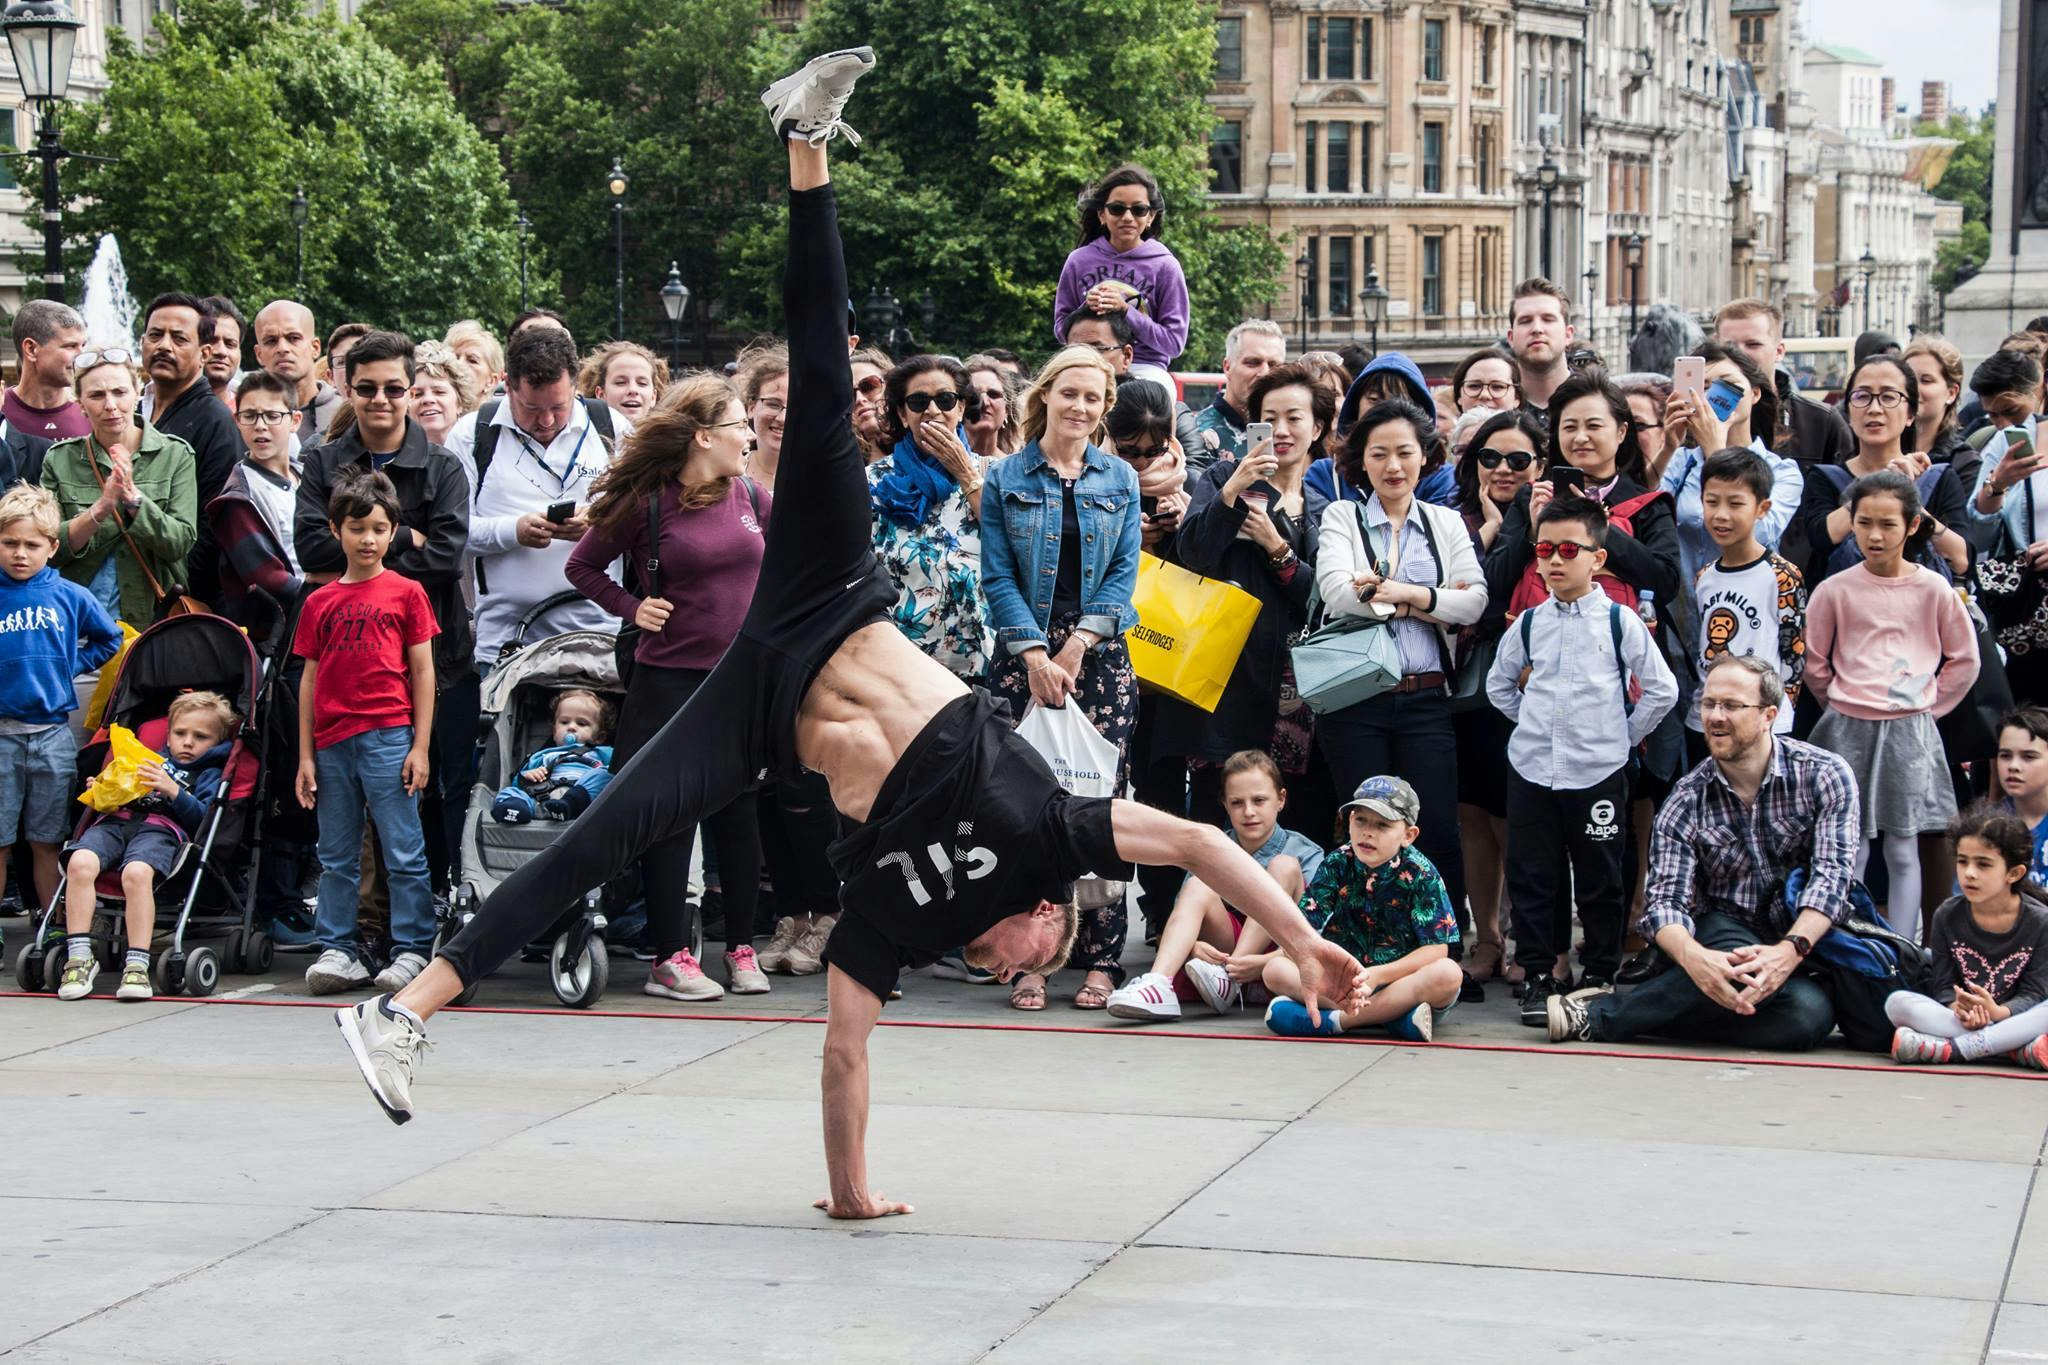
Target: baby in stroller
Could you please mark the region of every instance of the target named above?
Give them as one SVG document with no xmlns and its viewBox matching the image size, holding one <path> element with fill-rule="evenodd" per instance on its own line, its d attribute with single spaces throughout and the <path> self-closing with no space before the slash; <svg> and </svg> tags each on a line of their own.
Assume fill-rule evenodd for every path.
<svg viewBox="0 0 2048 1365">
<path fill-rule="evenodd" d="M 58 993 L 60 1000 L 74 1000 L 90 995 L 99 966 L 92 952 L 91 927 L 96 904 L 95 883 L 103 868 L 119 865 L 126 906 L 127 951 L 116 999 L 139 1002 L 153 997 L 148 958 L 156 919 L 155 884 L 172 870 L 180 846 L 197 833 L 220 783 L 237 719 L 230 703 L 218 693 L 201 691 L 180 695 L 169 705 L 164 763 L 143 765 L 138 773 L 146 795 L 95 819 L 77 839 L 66 870 L 66 959 Z"/>
<path fill-rule="evenodd" d="M 521 824 L 534 820 L 536 814 L 566 822 L 583 812 L 611 779 L 611 705 L 594 693 L 584 689 L 567 689 L 557 695 L 553 712 L 553 744 L 532 753 L 522 762 L 514 781 L 496 793 L 491 812 L 500 823 Z"/>
</svg>

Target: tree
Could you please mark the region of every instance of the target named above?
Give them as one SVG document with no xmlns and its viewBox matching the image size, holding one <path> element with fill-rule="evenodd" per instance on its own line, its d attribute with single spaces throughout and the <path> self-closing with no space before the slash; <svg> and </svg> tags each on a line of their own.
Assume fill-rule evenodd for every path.
<svg viewBox="0 0 2048 1365">
<path fill-rule="evenodd" d="M 1994 153 L 1995 118 L 1990 112 L 1978 117 L 1960 112 L 1952 114 L 1946 123 L 1923 122 L 1916 130 L 1916 135 L 1952 138 L 1958 143 L 1940 179 L 1929 191 L 1937 197 L 1961 204 L 1964 214 L 1962 237 L 1941 247 L 1932 281 L 1936 292 L 1945 294 L 1979 268 L 1989 256 L 1990 191 Z"/>
<path fill-rule="evenodd" d="M 294 293 L 293 191 L 303 183 L 311 205 L 305 229 L 305 300 L 325 325 L 351 317 L 434 336 L 456 317 L 509 315 L 516 285 L 513 214 L 503 172 L 487 143 L 458 113 L 438 73 L 403 63 L 358 26 L 304 16 L 289 1 L 187 0 L 177 21 L 161 20 L 149 46 L 139 52 L 122 43 L 109 57 L 109 89 L 102 101 L 65 110 L 64 139 L 74 149 L 120 159 L 113 165 L 74 163 L 65 176 L 67 232 L 83 254 L 103 231 L 115 233 L 138 296 L 174 287 L 257 302 Z"/>
</svg>

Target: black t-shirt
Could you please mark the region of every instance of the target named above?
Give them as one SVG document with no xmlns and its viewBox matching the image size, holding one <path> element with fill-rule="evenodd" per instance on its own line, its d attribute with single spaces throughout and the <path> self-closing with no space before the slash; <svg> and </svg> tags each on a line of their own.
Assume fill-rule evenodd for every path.
<svg viewBox="0 0 2048 1365">
<path fill-rule="evenodd" d="M 1082 545 L 1074 480 L 1061 479 L 1063 494 L 1060 550 L 1050 614 L 1053 621 L 1067 614 L 1079 614 L 1082 610 Z"/>
<path fill-rule="evenodd" d="M 1030 910 L 1040 901 L 1066 902 L 1076 879 L 1091 872 L 1114 878 L 1120 874 L 1105 802 L 1074 799 L 1060 785 L 1042 758 L 1014 732 L 1007 706 L 978 691 L 945 706 L 908 748 L 877 794 L 870 820 L 833 844 L 828 854 L 841 882 L 841 913 L 823 957 L 884 1001 L 901 971 L 922 966 L 969 942 L 1009 915 Z"/>
</svg>

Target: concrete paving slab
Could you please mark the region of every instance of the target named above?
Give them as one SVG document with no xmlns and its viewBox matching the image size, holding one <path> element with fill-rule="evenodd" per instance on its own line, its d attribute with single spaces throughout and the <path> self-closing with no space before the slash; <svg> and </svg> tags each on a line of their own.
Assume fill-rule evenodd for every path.
<svg viewBox="0 0 2048 1365">
<path fill-rule="evenodd" d="M 1634 1277 L 1143 1247 L 1125 1251 L 992 1353 L 993 1365 L 1088 1359 L 1110 1340 L 1120 1361 L 1175 1363 L 1193 1359 L 1281 1359 L 1306 1365 L 1353 1365 L 1362 1360 L 1532 1360 L 1563 1356 L 1592 1365 L 1728 1365 L 1863 1365 L 1880 1360 L 1932 1365 L 1976 1365 L 1990 1324 L 1990 1304 L 1864 1293 L 1821 1293 L 1755 1285 L 1714 1285 Z"/>
<path fill-rule="evenodd" d="M 1329 1096 L 1315 1111 L 1318 1119 L 1442 1125 L 1502 1132 L 1538 1129 L 1551 1133 L 1622 1139 L 1675 1140 L 1713 1145 L 2031 1163 L 2048 1133 L 2048 1083 L 2016 1071 L 1985 1077 L 1961 1077 L 1911 1070 L 1864 1072 L 1582 1056 L 1455 1052 L 1385 1048 L 1386 1060 Z"/>
<path fill-rule="evenodd" d="M 778 1026 L 771 1024 L 678 1020 L 653 1028 L 648 1021 L 590 1016 L 470 1015 L 438 1018 L 428 1033 L 437 1046 L 422 1064 L 421 1074 L 432 1086 L 501 1086 L 514 1090 L 606 1093 L 626 1088 Z M 356 1078 L 328 1009 L 239 1006 L 194 1006 L 142 1027 L 102 1033 L 1 1064 L 0 1069 L 261 1079 Z M 487 1028 L 472 1024 L 480 1017 L 492 1020 Z"/>
<path fill-rule="evenodd" d="M 0 999 L 0 1063 L 27 1056 L 58 1045 L 163 1019 L 197 1007 L 190 1004 L 157 1003 L 135 1004 L 60 1002 L 51 997 Z"/>
<path fill-rule="evenodd" d="M 320 1215 L 306 1208 L 226 1205 L 197 1210 L 188 1205 L 0 1196 L 0 1350 L 0 1354 Z"/>
<path fill-rule="evenodd" d="M 632 1094 L 613 1096 L 385 1190 L 364 1202 L 370 1207 L 804 1227 L 828 1224 L 809 1202 L 827 1193 L 818 1102 L 811 1097 L 781 1101 Z M 1275 1123 L 1004 1110 L 875 1106 L 868 1131 L 870 1186 L 919 1209 L 915 1216 L 889 1222 L 889 1231 L 1122 1242 L 1135 1237 L 1277 1130 Z"/>
<path fill-rule="evenodd" d="M 1586 1271 L 1852 1290 L 1871 1287 L 1871 1263 L 1859 1250 L 1893 1245 L 1901 1228 L 1914 1228 L 1913 1288 L 1918 1294 L 1965 1299 L 1995 1298 L 2006 1269 L 2031 1168 L 1988 1163 L 1754 1149 L 1554 1135 L 1540 1129 L 1518 1133 L 1329 1121 L 1311 1117 L 1289 1127 L 1146 1236 L 1146 1243 Z M 1485 1215 L 1487 1205 L 1518 1212 L 1532 1201 L 1558 1210 L 1569 1230 L 1555 1242 L 1532 1240 L 1526 1217 Z"/>
<path fill-rule="evenodd" d="M 639 1362 L 668 1359 L 780 1362 L 970 1362 L 1101 1263 L 1114 1247 L 973 1238 L 912 1237 L 873 1232 L 857 1239 L 797 1231 L 400 1213 L 342 1212 L 50 1338 L 24 1360 L 134 1359 L 133 1345 L 146 1342 L 148 1358 L 180 1361 Z M 317 1336 L 307 1333 L 307 1310 L 319 1311 Z M 431 1268 L 431 1273 L 394 1273 L 394 1267 Z"/>
<path fill-rule="evenodd" d="M 1293 1119 L 1387 1054 L 1385 1049 L 1325 1048 L 1164 1038 L 1007 1032 L 998 1036 L 955 1029 L 879 1029 L 870 1043 L 872 1099 L 876 1104 L 1004 1107 L 1096 1113 Z M 639 1093 L 791 1099 L 817 1095 L 825 1028 L 804 1023 L 785 1027 L 649 1081 Z M 993 1048 L 1000 1048 L 1001 1068 L 993 1076 L 983 1063 Z"/>
<path fill-rule="evenodd" d="M 2048 1306 L 2048 1182 L 2036 1179 L 2017 1246 L 2006 1291 L 2007 1299 Z"/>
<path fill-rule="evenodd" d="M 2048 1307 L 2007 1302 L 2000 1309 L 1988 1352 L 1984 1358 L 1987 1365 L 2020 1365 L 2024 1362 L 2048 1361 Z"/>
</svg>

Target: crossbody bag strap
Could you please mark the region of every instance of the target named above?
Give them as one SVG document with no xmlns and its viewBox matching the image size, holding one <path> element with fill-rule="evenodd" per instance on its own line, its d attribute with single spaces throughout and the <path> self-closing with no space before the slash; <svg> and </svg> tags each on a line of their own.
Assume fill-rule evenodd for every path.
<svg viewBox="0 0 2048 1365">
<path fill-rule="evenodd" d="M 1610 601 L 1610 626 L 1625 717 L 1633 714 L 1634 703 L 1629 696 L 1629 673 L 1623 654 L 1623 632 L 1621 620 L 1622 607 Z"/>
<path fill-rule="evenodd" d="M 167 595 L 151 570 L 123 521 L 123 512 L 117 507 L 114 514 L 115 524 L 122 540 L 136 560 L 151 590 L 153 598 L 157 603 L 163 602 Z M 106 481 L 99 468 L 95 454 L 96 440 L 88 435 L 88 462 L 101 489 L 105 490 Z"/>
<path fill-rule="evenodd" d="M 661 597 L 659 540 L 660 526 L 660 493 L 650 495 L 647 503 L 648 533 L 649 537 L 645 569 L 644 596 Z"/>
</svg>

